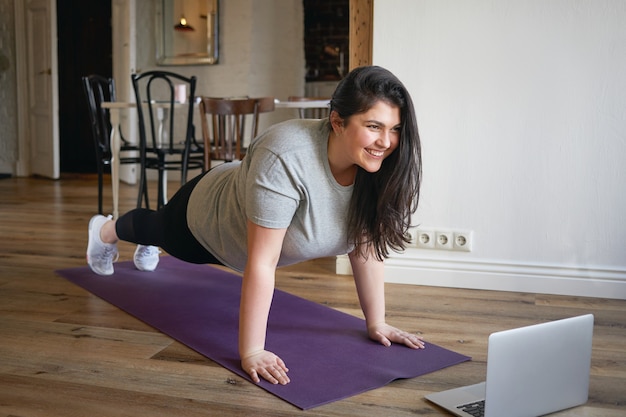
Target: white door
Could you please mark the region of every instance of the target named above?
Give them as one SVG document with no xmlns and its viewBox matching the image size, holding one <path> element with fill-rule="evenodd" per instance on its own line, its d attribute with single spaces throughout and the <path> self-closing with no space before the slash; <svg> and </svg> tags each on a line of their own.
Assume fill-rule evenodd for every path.
<svg viewBox="0 0 626 417">
<path fill-rule="evenodd" d="M 56 0 L 29 0 L 25 2 L 15 2 L 17 27 L 23 27 L 23 33 L 16 34 L 22 47 L 18 54 L 18 90 L 23 92 L 19 98 L 20 104 L 20 148 L 22 152 L 20 164 L 27 170 L 22 175 L 34 174 L 56 179 L 60 176 L 58 110 L 57 32 L 56 27 Z"/>
<path fill-rule="evenodd" d="M 113 76 L 116 86 L 117 100 L 123 102 L 135 102 L 130 75 L 135 72 L 136 53 L 135 18 L 135 0 L 112 0 L 112 42 L 113 64 Z M 120 125 L 126 139 L 130 142 L 136 144 L 138 143 L 138 133 L 137 128 L 138 124 L 136 110 L 127 110 L 120 113 Z M 137 182 L 138 167 L 134 164 L 121 164 L 120 169 L 120 180 L 133 185 Z"/>
</svg>

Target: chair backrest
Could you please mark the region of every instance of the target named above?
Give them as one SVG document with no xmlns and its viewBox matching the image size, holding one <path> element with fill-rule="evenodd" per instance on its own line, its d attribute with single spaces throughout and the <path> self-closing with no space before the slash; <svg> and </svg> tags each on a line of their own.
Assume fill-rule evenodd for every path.
<svg viewBox="0 0 626 417">
<path fill-rule="evenodd" d="M 108 101 L 116 101 L 114 79 L 93 74 L 82 77 L 83 90 L 86 98 L 92 134 L 96 149 L 96 157 L 101 160 L 110 157 L 110 138 L 111 128 L 110 115 L 108 109 L 101 108 L 102 103 Z"/>
<path fill-rule="evenodd" d="M 205 153 L 205 168 L 209 169 L 211 160 L 219 160 L 230 161 L 240 159 L 245 155 L 245 145 L 251 141 L 258 133 L 258 122 L 260 113 L 273 111 L 275 107 L 274 97 L 250 98 L 223 98 L 201 97 L 199 104 Z M 251 125 L 246 130 L 246 118 L 250 119 Z"/>
<path fill-rule="evenodd" d="M 139 128 L 140 146 L 144 148 L 142 152 L 156 150 L 163 153 L 173 153 L 180 152 L 181 148 L 188 150 L 193 140 L 193 112 L 196 83 L 196 76 L 186 77 L 169 71 L 150 71 L 139 74 L 132 74 L 131 79 L 136 99 Z M 186 101 L 182 103 L 177 101 L 177 85 L 183 85 L 187 93 Z"/>
<path fill-rule="evenodd" d="M 327 102 L 331 99 L 327 97 L 319 97 L 297 96 L 289 96 L 287 101 L 294 102 L 303 102 L 303 107 L 298 108 L 299 116 L 301 118 L 315 118 L 319 119 L 328 117 L 329 113 L 329 108 L 326 104 L 322 107 L 311 107 L 305 104 L 307 102 Z"/>
</svg>

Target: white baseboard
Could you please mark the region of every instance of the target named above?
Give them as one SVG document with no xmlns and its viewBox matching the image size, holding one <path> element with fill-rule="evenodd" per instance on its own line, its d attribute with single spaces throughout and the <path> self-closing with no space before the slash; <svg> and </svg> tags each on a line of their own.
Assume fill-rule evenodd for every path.
<svg viewBox="0 0 626 417">
<path fill-rule="evenodd" d="M 495 262 L 433 259 L 403 256 L 386 260 L 386 282 L 419 285 L 535 293 L 590 297 L 621 299 L 626 299 L 626 271 L 615 269 L 587 268 L 555 265 L 527 265 Z M 352 274 L 348 257 L 337 257 L 336 270 L 338 274 Z"/>
<path fill-rule="evenodd" d="M 349 259 L 347 255 L 336 256 L 336 274 L 343 275 L 352 275 L 352 271 L 351 266 Z"/>
</svg>

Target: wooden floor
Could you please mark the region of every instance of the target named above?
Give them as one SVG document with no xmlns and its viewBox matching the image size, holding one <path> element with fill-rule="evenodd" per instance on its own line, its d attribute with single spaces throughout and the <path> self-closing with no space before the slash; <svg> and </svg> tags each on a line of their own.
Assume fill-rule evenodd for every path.
<svg viewBox="0 0 626 417">
<path fill-rule="evenodd" d="M 396 381 L 385 387 L 307 411 L 297 409 L 56 275 L 53 270 L 84 265 L 88 221 L 96 209 L 95 176 L 66 176 L 58 181 L 39 179 L 0 179 L 0 416 L 52 417 L 57 416 L 296 416 L 438 416 L 447 414 L 423 399 L 426 393 L 483 381 L 486 373 L 486 341 L 490 332 L 593 312 L 596 318 L 589 402 L 584 406 L 558 413 L 563 416 L 626 416 L 626 301 L 589 298 L 440 288 L 387 284 L 388 322 L 423 335 L 428 341 L 473 357 L 472 361 L 413 379 Z M 358 316 L 360 312 L 350 277 L 335 275 L 333 259 L 323 259 L 280 270 L 276 283 L 280 289 Z M 136 187 L 121 184 L 121 213 L 133 207 Z M 131 260 L 134 246 L 120 243 L 120 259 Z M 533 349 L 533 340 L 528 340 L 528 348 Z"/>
</svg>

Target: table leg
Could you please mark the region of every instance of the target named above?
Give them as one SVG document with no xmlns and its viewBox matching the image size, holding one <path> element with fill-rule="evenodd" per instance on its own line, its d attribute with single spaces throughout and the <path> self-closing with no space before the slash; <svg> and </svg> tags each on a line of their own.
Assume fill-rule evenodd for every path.
<svg viewBox="0 0 626 417">
<path fill-rule="evenodd" d="M 158 146 L 169 146 L 168 143 L 169 138 L 167 134 L 166 128 L 167 114 L 166 109 L 160 107 L 157 108 L 158 130 Z M 167 196 L 167 170 L 164 169 L 162 173 L 163 179 L 162 193 L 163 197 L 163 204 L 167 204 L 168 199 Z"/>
<path fill-rule="evenodd" d="M 112 185 L 113 207 L 113 218 L 116 219 L 119 217 L 119 211 L 118 207 L 119 203 L 119 173 L 120 165 L 119 161 L 120 147 L 120 138 L 119 134 L 120 124 L 119 109 L 115 108 L 110 108 L 110 117 L 112 128 L 110 140 L 111 152 L 111 173 Z"/>
</svg>

